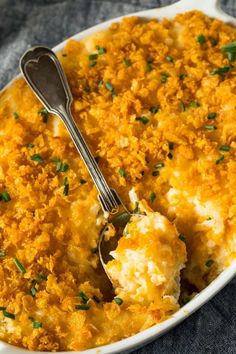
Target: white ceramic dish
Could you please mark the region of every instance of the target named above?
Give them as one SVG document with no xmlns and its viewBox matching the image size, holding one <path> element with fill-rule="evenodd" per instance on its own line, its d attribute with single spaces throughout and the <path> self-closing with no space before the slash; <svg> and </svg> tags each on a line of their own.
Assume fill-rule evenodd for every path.
<svg viewBox="0 0 236 354">
<path fill-rule="evenodd" d="M 164 334 L 188 317 L 208 301 L 222 289 L 236 274 L 236 261 L 235 261 L 211 283 L 211 284 L 177 312 L 169 319 L 148 329 L 121 341 L 100 347 L 73 353 L 88 354 L 108 354 L 129 353 L 138 348 L 143 346 Z M 210 17 L 214 17 L 224 22 L 232 24 L 236 26 L 236 19 L 223 12 L 219 6 L 218 0 L 181 0 L 176 3 L 162 8 L 143 11 L 131 14 L 107 21 L 79 33 L 72 37 L 77 40 L 80 40 L 94 33 L 108 28 L 111 23 L 115 21 L 119 21 L 124 17 L 133 15 L 145 18 L 171 18 L 180 13 L 192 10 L 201 10 Z M 0 342 L 0 354 L 31 354 L 35 352 L 25 350 Z M 65 41 L 54 48 L 55 52 L 62 50 L 66 41 Z M 22 75 L 18 75 L 15 79 L 10 82 L 4 89 L 10 86 L 13 81 Z M 68 354 L 72 352 L 59 352 L 63 354 Z M 46 353 L 44 352 L 36 352 L 38 353 Z"/>
</svg>

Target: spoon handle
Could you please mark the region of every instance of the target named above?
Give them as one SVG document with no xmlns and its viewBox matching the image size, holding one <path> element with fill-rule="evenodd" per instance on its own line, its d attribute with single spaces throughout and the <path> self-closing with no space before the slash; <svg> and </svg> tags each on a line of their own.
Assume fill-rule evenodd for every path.
<svg viewBox="0 0 236 354">
<path fill-rule="evenodd" d="M 20 69 L 26 81 L 39 99 L 42 102 L 49 112 L 55 114 L 61 118 L 65 125 L 92 178 L 96 186 L 99 193 L 99 200 L 104 211 L 114 214 L 118 212 L 120 205 L 123 205 L 119 197 L 115 191 L 109 187 L 98 165 L 90 151 L 72 116 L 70 107 L 73 99 L 65 74 L 57 57 L 49 48 L 43 47 L 34 47 L 25 52 L 20 61 Z"/>
</svg>

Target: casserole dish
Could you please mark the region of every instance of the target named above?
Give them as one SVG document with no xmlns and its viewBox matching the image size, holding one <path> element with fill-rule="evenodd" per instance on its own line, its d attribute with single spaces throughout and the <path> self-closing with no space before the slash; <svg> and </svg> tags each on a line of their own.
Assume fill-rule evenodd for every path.
<svg viewBox="0 0 236 354">
<path fill-rule="evenodd" d="M 233 277 L 235 270 L 235 265 L 232 265 L 224 272 L 201 293 L 194 298 L 191 302 L 180 310 L 170 319 L 141 333 L 129 338 L 113 344 L 102 347 L 98 349 L 93 349 L 83 352 L 86 353 L 119 353 L 125 350 L 127 352 L 133 350 L 138 346 L 140 346 L 162 334 L 184 319 L 208 300 L 218 291 Z M 212 1 L 205 3 L 201 1 L 198 3 L 194 1 L 185 0 L 169 7 L 158 10 L 154 10 L 146 11 L 136 14 L 141 17 L 150 18 L 155 18 L 172 17 L 178 13 L 179 13 L 195 9 L 201 10 L 210 16 L 215 17 L 223 21 L 233 23 L 232 18 L 224 14 L 219 10 L 217 8 L 217 3 Z M 79 40 L 93 33 L 104 29 L 110 25 L 111 21 L 104 24 L 96 26 L 89 30 L 85 31 L 78 35 L 74 36 L 74 39 Z M 4 344 L 1 349 L 3 353 L 11 353 L 14 351 L 13 347 Z M 58 51 L 62 49 L 65 43 L 63 43 L 54 49 Z M 25 351 L 17 349 L 18 354 Z"/>
</svg>

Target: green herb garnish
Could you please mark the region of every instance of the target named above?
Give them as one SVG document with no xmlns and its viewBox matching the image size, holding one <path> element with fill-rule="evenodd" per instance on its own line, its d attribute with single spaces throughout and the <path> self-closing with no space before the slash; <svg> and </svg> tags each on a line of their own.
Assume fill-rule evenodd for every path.
<svg viewBox="0 0 236 354">
<path fill-rule="evenodd" d="M 149 111 L 152 113 L 154 113 L 154 114 L 158 112 L 159 111 L 159 107 L 157 106 L 154 106 L 150 107 Z"/>
<path fill-rule="evenodd" d="M 139 202 L 137 201 L 136 200 L 134 208 L 133 213 L 136 214 L 139 212 Z"/>
<path fill-rule="evenodd" d="M 79 294 L 79 296 L 82 300 L 85 305 L 89 300 L 89 298 L 84 294 L 85 293 L 81 291 Z"/>
<path fill-rule="evenodd" d="M 151 64 L 149 61 L 146 65 L 146 72 L 150 72 L 152 69 Z"/>
<path fill-rule="evenodd" d="M 235 61 L 236 57 L 236 42 L 232 42 L 228 44 L 221 48 L 222 52 L 227 54 L 228 58 L 228 59 L 230 62 Z"/>
<path fill-rule="evenodd" d="M 123 300 L 121 298 L 117 297 L 114 298 L 115 303 L 119 305 L 119 306 L 123 304 Z"/>
<path fill-rule="evenodd" d="M 181 111 L 184 112 L 186 111 L 186 106 L 184 102 L 182 102 L 180 103 Z"/>
<path fill-rule="evenodd" d="M 186 304 L 191 300 L 189 296 L 186 296 L 181 299 L 181 304 L 184 305 Z"/>
<path fill-rule="evenodd" d="M 213 125 L 205 125 L 205 127 L 204 125 L 205 129 L 209 130 L 213 130 L 212 131 L 217 129 L 217 127 Z"/>
<path fill-rule="evenodd" d="M 91 61 L 89 64 L 90 67 L 94 67 L 97 63 L 96 61 Z"/>
<path fill-rule="evenodd" d="M 218 165 L 219 164 L 223 161 L 225 156 L 221 154 L 219 158 L 216 160 L 216 164 Z"/>
<path fill-rule="evenodd" d="M 42 281 L 43 280 L 47 281 L 47 276 L 46 276 L 41 273 L 37 273 L 38 279 L 39 277 Z"/>
<path fill-rule="evenodd" d="M 201 34 L 202 35 L 198 35 L 196 38 L 196 41 L 200 44 L 202 45 L 203 44 L 207 41 L 206 40 L 205 36 Z"/>
<path fill-rule="evenodd" d="M 35 147 L 34 146 L 34 144 L 30 143 L 26 144 L 26 147 L 31 148 Z"/>
<path fill-rule="evenodd" d="M 219 150 L 222 151 L 227 151 L 227 153 L 230 149 L 230 147 L 229 146 L 225 146 L 223 145 L 219 147 Z"/>
<path fill-rule="evenodd" d="M 151 203 L 153 203 L 156 198 L 156 193 L 155 192 L 151 192 L 150 195 L 149 200 L 150 198 Z"/>
<path fill-rule="evenodd" d="M 6 256 L 6 253 L 4 251 L 0 251 L 0 257 L 2 257 Z"/>
<path fill-rule="evenodd" d="M 180 234 L 179 237 L 180 240 L 184 242 L 186 241 L 186 236 L 184 234 Z"/>
<path fill-rule="evenodd" d="M 180 80 L 182 81 L 189 75 L 185 74 L 180 74 L 179 77 Z"/>
<path fill-rule="evenodd" d="M 169 55 L 167 55 L 165 59 L 169 62 L 173 62 L 173 57 Z"/>
<path fill-rule="evenodd" d="M 7 310 L 3 310 L 2 312 L 4 316 L 4 317 L 12 319 L 15 319 L 15 315 L 6 311 Z"/>
<path fill-rule="evenodd" d="M 44 124 L 45 123 L 47 123 L 48 119 L 49 113 L 46 108 L 42 108 L 44 109 L 41 109 L 38 113 L 42 116 Z"/>
<path fill-rule="evenodd" d="M 114 87 L 113 86 L 110 82 L 106 82 L 105 86 L 106 86 L 107 89 L 111 92 L 115 91 L 114 90 Z"/>
<path fill-rule="evenodd" d="M 160 82 L 162 83 L 166 83 L 169 76 L 169 74 L 167 73 L 161 73 L 160 76 Z"/>
<path fill-rule="evenodd" d="M 36 154 L 32 155 L 30 158 L 31 160 L 36 162 L 41 163 L 44 161 L 42 157 L 40 156 L 42 155 Z"/>
<path fill-rule="evenodd" d="M 36 292 L 37 294 L 37 290 L 34 285 L 32 288 L 31 286 L 30 292 L 33 298 L 34 296 L 35 298 Z"/>
<path fill-rule="evenodd" d="M 63 194 L 65 196 L 67 196 L 69 192 L 69 186 L 68 179 L 66 176 L 63 181 L 63 187 L 64 185 Z"/>
<path fill-rule="evenodd" d="M 157 169 L 164 167 L 164 163 L 159 163 L 155 165 L 154 164 L 154 168 L 158 168 Z"/>
<path fill-rule="evenodd" d="M 100 89 L 101 88 L 103 84 L 103 80 L 100 80 L 98 84 L 98 88 Z"/>
<path fill-rule="evenodd" d="M 208 268 L 212 266 L 214 262 L 212 259 L 211 259 L 207 260 L 207 262 L 205 264 Z"/>
<path fill-rule="evenodd" d="M 0 200 L 3 200 L 5 202 L 9 202 L 11 199 L 10 194 L 6 191 L 2 192 L 0 194 Z"/>
<path fill-rule="evenodd" d="M 119 168 L 119 171 L 118 171 L 121 177 L 125 178 L 126 177 L 126 173 L 124 169 L 123 168 Z"/>
<path fill-rule="evenodd" d="M 24 274 L 25 272 L 26 274 L 26 271 L 24 267 L 16 257 L 12 259 L 14 260 L 13 261 L 16 266 L 20 272 Z"/>
<path fill-rule="evenodd" d="M 194 101 L 190 103 L 190 107 L 199 107 L 200 105 L 200 103 L 195 101 Z"/>
<path fill-rule="evenodd" d="M 4 307 L 0 306 L 0 311 L 2 311 L 6 310 L 6 307 Z"/>
<path fill-rule="evenodd" d="M 42 328 L 42 323 L 40 322 L 33 321 L 32 325 L 33 323 L 33 328 L 36 329 Z"/>
<path fill-rule="evenodd" d="M 140 117 L 136 117 L 135 120 L 137 121 L 141 121 L 145 126 L 149 121 L 149 120 L 146 116 L 142 116 Z"/>
<path fill-rule="evenodd" d="M 106 48 L 97 46 L 96 48 L 97 48 L 99 56 L 100 55 L 102 55 L 106 53 L 106 51 L 107 53 Z"/>
<path fill-rule="evenodd" d="M 209 113 L 207 117 L 209 119 L 215 119 L 217 115 L 217 113 L 213 112 L 211 113 Z"/>
<path fill-rule="evenodd" d="M 234 67 L 230 64 L 231 65 L 227 65 L 223 67 L 217 69 L 210 72 L 210 75 L 218 75 L 222 78 L 224 78 L 226 74 L 227 73 Z"/>
<path fill-rule="evenodd" d="M 161 173 L 157 170 L 158 171 L 153 171 L 152 174 L 152 176 L 159 176 L 160 174 Z"/>
<path fill-rule="evenodd" d="M 132 65 L 130 59 L 126 58 L 124 60 L 124 64 L 128 67 Z"/>
<path fill-rule="evenodd" d="M 91 54 L 88 56 L 89 60 L 94 60 L 98 58 L 98 54 L 94 53 L 92 54 Z"/>
<path fill-rule="evenodd" d="M 19 118 L 19 114 L 17 112 L 13 112 L 13 115 L 16 120 Z"/>
<path fill-rule="evenodd" d="M 75 307 L 77 310 L 88 310 L 90 307 L 90 305 L 86 304 L 76 304 Z"/>
</svg>

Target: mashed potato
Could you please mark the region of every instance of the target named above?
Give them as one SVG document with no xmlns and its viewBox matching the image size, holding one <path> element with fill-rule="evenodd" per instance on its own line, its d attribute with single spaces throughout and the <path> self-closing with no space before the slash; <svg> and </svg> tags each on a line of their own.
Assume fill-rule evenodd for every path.
<svg viewBox="0 0 236 354">
<path fill-rule="evenodd" d="M 184 242 L 180 240 L 175 226 L 169 222 L 167 218 L 156 212 L 149 211 L 146 215 L 133 215 L 124 232 L 124 236 L 119 241 L 118 246 L 115 251 L 110 252 L 114 259 L 107 264 L 107 270 L 110 276 L 117 286 L 115 291 L 119 297 L 125 301 L 146 304 L 159 303 L 169 297 L 169 301 L 177 304 L 180 292 L 180 271 L 184 266 L 186 259 L 186 252 Z"/>
<path fill-rule="evenodd" d="M 141 219 L 134 217 L 114 255 L 114 260 L 110 265 L 113 275 L 119 282 L 115 299 L 107 301 L 109 286 L 98 259 L 97 244 L 103 221 L 95 187 L 66 130 L 60 120 L 47 113 L 23 80 L 19 79 L 0 95 L 0 339 L 12 344 L 32 350 L 54 351 L 79 350 L 99 346 L 125 338 L 167 319 L 197 292 L 204 288 L 235 259 L 236 243 L 236 130 L 235 126 L 236 106 L 236 76 L 234 56 L 226 46 L 236 41 L 236 32 L 234 28 L 194 10 L 170 19 L 144 21 L 138 18 L 127 18 L 104 31 L 80 42 L 69 40 L 59 56 L 66 73 L 74 98 L 72 113 L 79 128 L 83 134 L 110 186 L 116 189 L 129 210 L 136 208 L 129 198 L 129 191 L 133 188 L 137 196 L 137 202 L 146 201 L 155 214 L 148 214 Z M 185 261 L 185 266 L 181 271 L 181 295 L 178 303 L 179 273 Z"/>
</svg>

